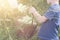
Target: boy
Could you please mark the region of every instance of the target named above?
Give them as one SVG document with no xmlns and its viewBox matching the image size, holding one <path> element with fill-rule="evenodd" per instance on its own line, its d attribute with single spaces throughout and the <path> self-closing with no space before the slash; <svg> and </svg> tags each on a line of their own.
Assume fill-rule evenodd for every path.
<svg viewBox="0 0 60 40">
<path fill-rule="evenodd" d="M 57 33 L 58 35 L 59 22 L 60 10 L 59 4 L 59 0 L 47 0 L 47 3 L 51 5 L 50 6 L 45 14 L 42 16 L 38 13 L 34 7 L 30 7 L 29 10 L 29 12 L 33 14 L 36 19 L 39 23 L 42 23 L 40 29 L 38 33 L 38 39 L 41 40 L 59 40 L 58 36 Z"/>
</svg>

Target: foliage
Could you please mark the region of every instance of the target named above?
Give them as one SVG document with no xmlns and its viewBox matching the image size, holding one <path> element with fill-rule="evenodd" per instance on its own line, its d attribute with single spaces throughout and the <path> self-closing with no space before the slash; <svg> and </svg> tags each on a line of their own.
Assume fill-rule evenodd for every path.
<svg viewBox="0 0 60 40">
<path fill-rule="evenodd" d="M 20 29 L 21 28 L 21 25 L 20 24 L 24 24 L 24 23 L 20 23 L 17 21 L 17 19 L 21 19 L 22 17 L 25 17 L 27 15 L 32 18 L 31 16 L 29 16 L 30 14 L 26 14 L 29 13 L 27 12 L 27 13 L 21 13 L 18 9 L 11 9 L 11 8 L 7 8 L 6 10 L 5 8 L 0 8 L 0 40 L 25 40 L 25 39 L 22 39 L 16 35 L 16 30 Z M 48 7 L 48 5 L 46 4 L 46 0 L 18 0 L 18 5 L 20 3 L 24 4 L 24 5 L 31 5 L 35 7 L 40 14 L 43 15 L 43 13 L 45 12 Z M 31 39 L 31 40 L 37 40 L 37 34 L 34 35 Z M 32 21 L 31 19 L 30 21 Z M 27 23 L 29 23 L 29 21 Z M 23 20 L 26 21 L 26 20 Z M 34 18 L 33 18 L 34 19 Z M 25 26 L 25 25 L 24 25 Z"/>
</svg>

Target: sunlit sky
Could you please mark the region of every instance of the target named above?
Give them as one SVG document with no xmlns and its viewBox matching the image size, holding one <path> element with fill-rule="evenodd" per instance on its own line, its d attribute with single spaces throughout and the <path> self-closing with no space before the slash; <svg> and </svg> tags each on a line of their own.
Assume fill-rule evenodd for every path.
<svg viewBox="0 0 60 40">
<path fill-rule="evenodd" d="M 23 5 L 21 2 L 18 6 L 18 1 L 16 0 L 0 0 L 0 9 L 1 7 L 4 8 L 9 8 L 9 7 L 13 9 L 13 8 L 17 8 L 18 10 L 22 12 L 25 11 L 26 7 L 26 5 Z"/>
<path fill-rule="evenodd" d="M 9 5 L 13 8 L 14 8 L 18 7 L 18 3 L 17 0 L 8 0 Z"/>
<path fill-rule="evenodd" d="M 0 0 L 0 7 L 4 7 L 9 6 L 12 8 L 16 8 L 18 5 L 17 0 Z"/>
</svg>

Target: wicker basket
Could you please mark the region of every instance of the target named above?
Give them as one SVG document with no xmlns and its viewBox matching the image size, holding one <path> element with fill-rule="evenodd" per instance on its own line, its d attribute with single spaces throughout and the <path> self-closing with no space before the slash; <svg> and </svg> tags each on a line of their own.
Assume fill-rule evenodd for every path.
<svg viewBox="0 0 60 40">
<path fill-rule="evenodd" d="M 34 24 L 25 24 L 23 28 L 17 30 L 16 32 L 18 37 L 27 39 L 31 38 L 34 34 L 36 30 L 37 25 L 36 24 L 32 25 Z"/>
</svg>

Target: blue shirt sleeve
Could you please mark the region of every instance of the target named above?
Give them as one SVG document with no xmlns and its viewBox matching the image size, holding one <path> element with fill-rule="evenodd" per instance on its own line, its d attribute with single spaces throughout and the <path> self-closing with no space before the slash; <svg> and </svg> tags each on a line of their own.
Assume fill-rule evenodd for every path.
<svg viewBox="0 0 60 40">
<path fill-rule="evenodd" d="M 55 14 L 55 12 L 51 11 L 47 11 L 44 15 L 48 20 L 52 20 L 54 18 Z"/>
</svg>

